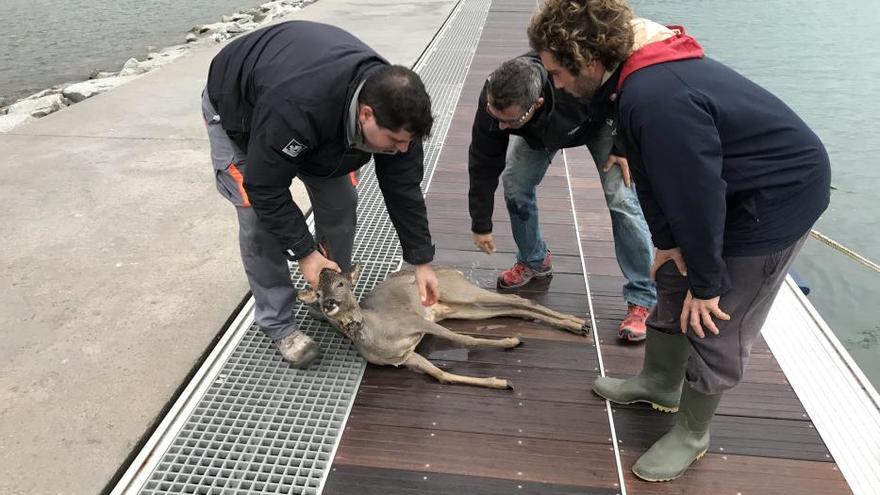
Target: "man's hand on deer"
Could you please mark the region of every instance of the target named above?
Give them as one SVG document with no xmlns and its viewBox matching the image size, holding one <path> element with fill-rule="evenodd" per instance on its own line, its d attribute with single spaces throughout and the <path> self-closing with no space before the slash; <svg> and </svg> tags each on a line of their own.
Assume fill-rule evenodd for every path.
<svg viewBox="0 0 880 495">
<path fill-rule="evenodd" d="M 496 249 L 493 236 L 491 232 L 483 234 L 472 233 L 474 243 L 480 250 L 487 254 L 491 254 L 495 253 Z"/>
<path fill-rule="evenodd" d="M 313 288 L 317 288 L 319 276 L 321 272 L 325 267 L 341 273 L 339 266 L 333 261 L 328 259 L 317 250 L 304 257 L 297 261 L 303 277 L 309 284 Z"/>
<path fill-rule="evenodd" d="M 430 264 L 415 265 L 415 273 L 414 271 L 416 285 L 418 286 L 422 306 L 431 306 L 437 303 L 439 299 L 439 282 Z"/>
</svg>

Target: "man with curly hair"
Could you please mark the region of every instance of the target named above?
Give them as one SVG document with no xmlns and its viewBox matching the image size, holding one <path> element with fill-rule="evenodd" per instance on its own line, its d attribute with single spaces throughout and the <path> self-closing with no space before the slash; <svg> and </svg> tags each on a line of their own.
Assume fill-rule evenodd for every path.
<svg viewBox="0 0 880 495">
<path fill-rule="evenodd" d="M 677 411 L 675 426 L 655 443 L 633 466 L 633 473 L 648 481 L 667 481 L 681 476 L 709 448 L 709 426 L 722 394 L 740 381 L 751 350 L 790 265 L 812 226 L 830 202 L 830 163 L 824 147 L 813 131 L 780 99 L 724 65 L 705 56 L 699 44 L 679 27 L 668 28 L 643 19 L 634 19 L 630 8 L 620 0 L 549 0 L 532 20 L 527 35 L 558 87 L 583 100 L 616 102 L 619 122 L 619 137 L 623 141 L 640 200 L 657 249 L 653 269 L 659 299 L 649 318 L 644 364 L 639 376 L 626 380 L 599 377 L 592 388 L 599 396 L 616 403 L 646 402 L 667 413 Z"/>
<path fill-rule="evenodd" d="M 586 106 L 566 93 L 556 89 L 536 53 L 532 52 L 504 62 L 488 78 L 481 93 L 474 119 L 469 155 L 469 206 L 474 243 L 485 252 L 491 255 L 495 250 L 492 219 L 495 192 L 500 177 L 517 252 L 515 265 L 499 274 L 498 288 L 511 289 L 524 286 L 534 279 L 550 277 L 552 273 L 552 256 L 540 229 L 536 190 L 558 149 L 587 146 L 600 172 L 601 185 L 611 216 L 616 258 L 626 281 L 622 292 L 629 309 L 618 327 L 618 338 L 631 342 L 644 341 L 646 333 L 646 317 L 656 301 L 654 284 L 650 277 L 653 255 L 649 231 L 633 188 L 626 160 L 617 152 L 611 156 L 614 126 L 610 104 Z"/>
</svg>

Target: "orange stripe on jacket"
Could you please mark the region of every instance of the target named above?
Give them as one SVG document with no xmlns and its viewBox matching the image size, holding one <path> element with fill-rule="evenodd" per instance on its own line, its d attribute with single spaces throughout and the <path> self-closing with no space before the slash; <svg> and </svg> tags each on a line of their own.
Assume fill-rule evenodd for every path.
<svg viewBox="0 0 880 495">
<path fill-rule="evenodd" d="M 243 185 L 243 176 L 237 168 L 234 163 L 229 166 L 229 171 L 236 183 L 239 191 L 243 200 L 243 207 L 251 207 L 249 199 Z"/>
</svg>

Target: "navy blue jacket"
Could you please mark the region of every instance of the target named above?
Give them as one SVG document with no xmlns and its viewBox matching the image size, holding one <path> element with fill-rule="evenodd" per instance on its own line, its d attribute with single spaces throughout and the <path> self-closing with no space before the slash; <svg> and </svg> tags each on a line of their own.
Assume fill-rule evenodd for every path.
<svg viewBox="0 0 880 495">
<path fill-rule="evenodd" d="M 723 257 L 765 255 L 781 250 L 805 235 L 830 202 L 830 165 L 826 150 L 816 134 L 781 100 L 735 71 L 708 57 L 690 58 L 662 62 L 662 47 L 659 61 L 655 52 L 649 61 L 627 63 L 611 82 L 618 85 L 619 125 L 640 200 L 656 246 L 661 249 L 680 247 L 687 265 L 692 295 L 703 300 L 721 295 L 729 288 L 730 282 Z M 670 53 L 669 58 L 682 58 Z"/>
<path fill-rule="evenodd" d="M 291 21 L 263 28 L 231 42 L 212 61 L 207 84 L 208 95 L 221 117 L 221 125 L 233 141 L 247 153 L 248 161 L 244 174 L 244 186 L 251 204 L 261 223 L 278 241 L 290 258 L 299 259 L 312 252 L 316 247 L 301 210 L 293 201 L 289 189 L 293 177 L 300 173 L 316 177 L 340 177 L 368 163 L 372 154 L 348 147 L 345 131 L 349 106 L 357 87 L 373 71 L 388 63 L 352 34 L 333 26 L 305 21 Z M 398 233 L 404 260 L 413 264 L 429 263 L 434 256 L 424 199 L 420 186 L 424 171 L 422 142 L 417 139 L 407 152 L 394 155 L 375 154 L 375 171 L 390 218 Z"/>
</svg>

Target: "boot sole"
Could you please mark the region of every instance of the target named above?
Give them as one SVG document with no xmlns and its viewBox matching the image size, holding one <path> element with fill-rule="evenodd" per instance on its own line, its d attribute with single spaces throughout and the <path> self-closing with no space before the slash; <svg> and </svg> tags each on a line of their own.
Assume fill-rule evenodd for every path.
<svg viewBox="0 0 880 495">
<path fill-rule="evenodd" d="M 672 407 L 666 406 L 649 401 L 645 400 L 636 400 L 628 402 L 620 402 L 605 396 L 601 394 L 595 390 L 592 390 L 596 395 L 615 404 L 624 405 L 630 405 L 640 403 L 650 404 L 652 408 L 658 411 L 665 413 L 675 413 L 679 411 L 679 407 Z"/>
<path fill-rule="evenodd" d="M 646 340 L 646 333 L 642 332 L 638 332 L 631 330 L 628 328 L 618 332 L 618 339 L 628 342 L 641 342 Z"/>
<path fill-rule="evenodd" d="M 665 478 L 659 478 L 655 479 L 646 477 L 641 475 L 632 469 L 633 474 L 634 474 L 639 478 L 645 481 L 652 482 L 665 482 L 674 480 L 679 478 L 684 475 L 693 463 L 694 462 L 701 459 L 705 455 L 708 449 L 702 452 L 695 457 L 688 465 L 686 469 L 678 474 L 671 477 Z"/>
</svg>

